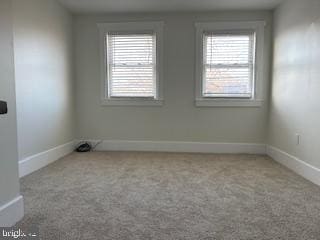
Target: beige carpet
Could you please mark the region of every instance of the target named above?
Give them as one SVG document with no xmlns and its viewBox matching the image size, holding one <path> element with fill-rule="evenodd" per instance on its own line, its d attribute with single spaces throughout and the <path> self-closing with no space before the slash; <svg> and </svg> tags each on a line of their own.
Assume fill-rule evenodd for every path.
<svg viewBox="0 0 320 240">
<path fill-rule="evenodd" d="M 278 164 L 266 156 L 246 155 L 180 154 L 171 153 L 96 152 L 82 154 L 74 153 L 26 177 L 21 180 L 21 190 L 25 200 L 25 218 L 16 226 L 25 229 L 38 227 L 42 239 L 58 240 L 63 239 L 107 239 L 118 240 L 122 239 L 143 240 L 147 239 L 176 240 L 184 239 L 191 240 L 219 240 L 280 239 L 311 240 L 320 239 L 320 188 Z"/>
</svg>

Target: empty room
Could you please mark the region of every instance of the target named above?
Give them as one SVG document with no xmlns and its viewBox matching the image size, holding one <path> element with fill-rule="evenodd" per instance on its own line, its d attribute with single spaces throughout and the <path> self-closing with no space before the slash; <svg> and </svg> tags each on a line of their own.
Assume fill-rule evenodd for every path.
<svg viewBox="0 0 320 240">
<path fill-rule="evenodd" d="M 95 239 L 130 240 L 320 240 L 320 0 L 76 0 L 0 0 L 0 239 L 88 240 Z"/>
</svg>

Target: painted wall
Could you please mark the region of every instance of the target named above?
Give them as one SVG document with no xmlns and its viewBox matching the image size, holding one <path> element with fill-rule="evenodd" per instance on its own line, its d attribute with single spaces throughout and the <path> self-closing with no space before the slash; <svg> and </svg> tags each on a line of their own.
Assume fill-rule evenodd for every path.
<svg viewBox="0 0 320 240">
<path fill-rule="evenodd" d="M 266 135 L 268 100 L 265 96 L 266 103 L 260 108 L 198 108 L 194 106 L 195 68 L 195 30 L 194 23 L 200 21 L 241 21 L 264 20 L 268 23 L 265 32 L 265 71 L 264 94 L 267 95 L 269 66 L 268 62 L 270 49 L 271 36 L 270 32 L 272 16 L 271 12 L 261 11 L 255 12 L 228 12 L 151 14 L 102 15 L 80 15 L 75 17 L 75 49 L 76 71 L 76 96 L 77 138 L 82 139 L 127 140 L 186 141 L 213 142 L 234 142 L 265 143 Z M 98 31 L 96 23 L 107 22 L 120 22 L 124 21 L 165 21 L 164 38 L 164 95 L 165 105 L 161 107 L 113 107 L 100 105 L 100 57 Z"/>
<path fill-rule="evenodd" d="M 0 207 L 20 195 L 19 190 L 18 163 L 17 138 L 16 111 L 15 90 L 14 67 L 13 44 L 12 19 L 12 7 L 11 0 L 1 0 L 0 3 L 0 75 L 0 100 L 4 100 L 8 102 L 8 115 L 0 115 Z M 0 219 L 0 223 L 4 219 Z"/>
<path fill-rule="evenodd" d="M 14 37 L 15 59 L 15 66 L 17 97 L 18 139 L 19 147 L 19 156 L 20 160 L 30 156 L 69 142 L 74 139 L 74 105 L 73 82 L 73 68 L 72 17 L 70 13 L 55 0 L 30 0 L 26 1 L 14 0 L 13 8 L 14 10 Z"/>
<path fill-rule="evenodd" d="M 284 3 L 275 11 L 274 30 L 274 53 L 272 93 L 270 113 L 269 138 L 269 144 L 278 148 L 310 164 L 319 168 L 320 164 L 319 154 L 320 144 L 319 138 L 320 134 L 320 64 L 320 0 L 291 0 Z M 300 134 L 301 138 L 300 145 L 296 145 L 296 134 Z"/>
</svg>

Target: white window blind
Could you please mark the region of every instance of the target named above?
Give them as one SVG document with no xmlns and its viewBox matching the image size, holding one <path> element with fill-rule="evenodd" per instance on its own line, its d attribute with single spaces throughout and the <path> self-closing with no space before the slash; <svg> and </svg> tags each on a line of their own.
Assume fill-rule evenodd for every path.
<svg viewBox="0 0 320 240">
<path fill-rule="evenodd" d="M 108 79 L 108 97 L 147 98 L 156 98 L 156 37 L 154 33 L 136 33 L 132 34 L 126 33 L 117 33 L 109 32 L 107 35 L 107 45 Z"/>
<path fill-rule="evenodd" d="M 224 98 L 228 97 L 235 98 L 249 98 L 253 97 L 254 69 L 254 61 L 255 37 L 253 32 L 245 33 L 214 33 L 206 32 L 204 36 L 203 72 L 202 93 L 204 97 L 220 97 Z"/>
</svg>

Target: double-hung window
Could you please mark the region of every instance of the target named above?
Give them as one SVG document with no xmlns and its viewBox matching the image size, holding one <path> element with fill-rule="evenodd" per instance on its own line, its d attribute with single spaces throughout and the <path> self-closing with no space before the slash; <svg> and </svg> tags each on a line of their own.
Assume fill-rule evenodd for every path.
<svg viewBox="0 0 320 240">
<path fill-rule="evenodd" d="M 254 32 L 245 32 L 241 33 L 235 32 L 206 32 L 204 35 L 204 48 L 202 93 L 204 97 L 213 97 L 220 98 L 218 97 L 241 98 L 251 98 L 253 94 L 254 58 Z"/>
<path fill-rule="evenodd" d="M 162 22 L 135 23 L 129 23 L 99 24 L 103 51 L 102 56 L 102 103 L 108 105 L 162 105 L 162 99 L 161 65 L 162 27 Z"/>
<path fill-rule="evenodd" d="M 262 74 L 261 76 L 263 41 L 263 23 L 259 22 L 239 22 L 235 23 L 229 22 L 221 22 L 217 23 L 200 23 L 196 24 L 197 30 L 197 44 L 196 105 L 199 106 L 259 106 L 261 103 L 261 82 Z"/>
</svg>

